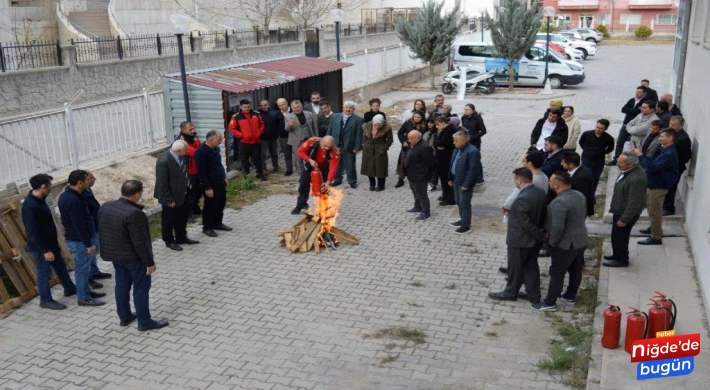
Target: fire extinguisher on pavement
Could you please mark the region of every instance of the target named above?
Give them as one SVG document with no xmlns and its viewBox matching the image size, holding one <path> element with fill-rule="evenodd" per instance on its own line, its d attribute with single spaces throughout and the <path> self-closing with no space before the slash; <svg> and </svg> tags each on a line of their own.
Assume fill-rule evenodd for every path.
<svg viewBox="0 0 710 390">
<path fill-rule="evenodd" d="M 603 313 L 603 318 L 604 320 L 602 337 L 601 341 L 604 348 L 614 349 L 619 347 L 621 319 L 621 311 L 619 307 L 614 305 L 610 305 Z"/>
<path fill-rule="evenodd" d="M 656 300 L 661 306 L 665 308 L 671 312 L 672 316 L 669 323 L 668 322 L 667 330 L 671 330 L 674 329 L 675 324 L 677 317 L 677 309 L 676 305 L 673 300 L 669 298 L 664 294 L 658 291 L 654 291 L 657 295 L 651 298 Z"/>
<path fill-rule="evenodd" d="M 648 334 L 647 338 L 656 338 L 656 333 L 659 332 L 670 330 L 669 326 L 673 321 L 674 323 L 673 314 L 671 310 L 661 305 L 659 301 L 652 299 L 648 299 L 652 301 L 648 310 L 649 324 Z"/>
<path fill-rule="evenodd" d="M 627 353 L 631 354 L 633 343 L 638 340 L 645 339 L 648 331 L 649 323 L 648 315 L 636 308 L 628 307 L 633 310 L 627 313 L 627 320 L 625 340 L 625 346 L 624 348 Z"/>
</svg>

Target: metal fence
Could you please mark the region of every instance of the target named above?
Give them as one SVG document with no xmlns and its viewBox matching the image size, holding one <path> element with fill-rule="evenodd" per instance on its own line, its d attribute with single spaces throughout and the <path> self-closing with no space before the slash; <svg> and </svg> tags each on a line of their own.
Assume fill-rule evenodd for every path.
<svg viewBox="0 0 710 390">
<path fill-rule="evenodd" d="M 368 24 L 341 24 L 340 29 L 341 37 L 383 33 L 395 32 L 394 24 L 390 23 Z M 328 38 L 333 38 L 335 35 L 335 25 L 326 25 L 320 27 L 321 34 Z"/>
<path fill-rule="evenodd" d="M 77 62 L 82 63 L 105 60 L 157 56 L 170 53 L 177 53 L 177 38 L 174 34 L 163 35 L 157 34 L 155 35 L 134 35 L 128 38 L 116 37 L 102 37 L 86 40 L 71 40 L 72 45 L 76 46 L 77 58 Z M 183 44 L 185 52 L 190 52 L 195 51 L 193 36 L 191 34 L 183 37 Z"/>
<path fill-rule="evenodd" d="M 370 51 L 366 50 L 362 53 L 358 54 L 350 55 L 343 53 L 342 60 L 353 64 L 353 66 L 343 69 L 343 82 L 345 88 L 376 78 L 384 76 L 388 74 L 416 66 L 422 63 L 420 59 L 413 59 L 409 56 L 412 54 L 408 47 L 401 44 L 397 46 Z"/>
<path fill-rule="evenodd" d="M 15 42 L 0 44 L 0 68 L 2 72 L 25 69 L 29 69 L 49 67 L 62 65 L 62 54 L 59 40 L 52 42 L 42 42 L 36 41 L 24 44 Z"/>
<path fill-rule="evenodd" d="M 229 48 L 229 42 L 228 31 L 220 32 L 204 32 L 198 31 L 198 35 L 203 37 L 202 43 L 202 47 L 205 51 Z"/>
<path fill-rule="evenodd" d="M 77 95 L 65 105 L 65 109 L 56 110 L 12 120 L 0 121 L 0 157 L 4 162 L 0 166 L 0 183 L 8 183 L 27 180 L 33 175 L 43 172 L 49 173 L 72 167 L 76 167 L 85 162 L 113 156 L 118 153 L 152 146 L 156 142 L 165 142 L 166 138 L 164 122 L 162 92 L 146 93 L 102 102 L 71 106 Z"/>
</svg>

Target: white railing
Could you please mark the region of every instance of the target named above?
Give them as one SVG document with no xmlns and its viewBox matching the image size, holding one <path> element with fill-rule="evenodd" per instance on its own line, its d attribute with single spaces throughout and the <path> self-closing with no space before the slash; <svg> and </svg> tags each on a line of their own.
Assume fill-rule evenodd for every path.
<svg viewBox="0 0 710 390">
<path fill-rule="evenodd" d="M 342 60 L 353 64 L 353 66 L 343 69 L 343 84 L 345 88 L 367 81 L 384 76 L 388 74 L 404 70 L 422 64 L 421 60 L 409 58 L 411 53 L 408 47 L 401 44 L 397 46 L 370 51 L 366 50 L 362 54 L 350 55 L 343 53 Z"/>
<path fill-rule="evenodd" d="M 0 158 L 4 163 L 0 165 L 0 183 L 24 182 L 37 173 L 49 173 L 59 171 L 72 167 L 77 168 L 86 162 L 114 156 L 118 153 L 151 147 L 156 143 L 166 142 L 164 121 L 162 92 L 149 93 L 145 90 L 142 94 L 106 101 L 73 106 L 71 102 L 77 98 L 78 94 L 67 103 L 64 109 L 50 111 L 22 118 L 0 121 Z"/>
</svg>

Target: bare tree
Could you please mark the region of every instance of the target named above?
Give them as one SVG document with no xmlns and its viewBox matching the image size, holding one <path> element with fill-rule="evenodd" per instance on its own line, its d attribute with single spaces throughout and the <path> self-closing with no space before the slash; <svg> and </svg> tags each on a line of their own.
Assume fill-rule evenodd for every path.
<svg viewBox="0 0 710 390">
<path fill-rule="evenodd" d="M 249 20 L 261 26 L 265 33 L 268 34 L 270 22 L 274 17 L 278 15 L 281 9 L 284 0 L 238 0 L 243 10 L 242 14 Z"/>
<path fill-rule="evenodd" d="M 320 22 L 325 21 L 329 13 L 333 9 L 338 8 L 338 4 L 341 4 L 341 8 L 346 11 L 351 11 L 357 9 L 368 0 L 351 0 L 347 2 L 343 2 L 343 0 L 282 0 L 283 4 L 282 8 L 283 14 L 286 17 L 295 25 L 306 28 L 311 27 Z"/>
</svg>

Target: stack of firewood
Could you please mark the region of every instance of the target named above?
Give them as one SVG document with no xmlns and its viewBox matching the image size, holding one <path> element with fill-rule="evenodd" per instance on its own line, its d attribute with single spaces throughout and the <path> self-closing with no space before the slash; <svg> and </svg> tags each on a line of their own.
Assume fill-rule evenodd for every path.
<svg viewBox="0 0 710 390">
<path fill-rule="evenodd" d="M 336 245 L 341 241 L 348 242 L 357 245 L 360 240 L 336 227 L 324 228 L 324 227 L 319 217 L 308 214 L 293 226 L 278 233 L 278 241 L 280 246 L 285 246 L 292 252 L 307 252 L 312 250 L 319 254 L 323 247 L 325 250 L 335 250 Z"/>
</svg>

